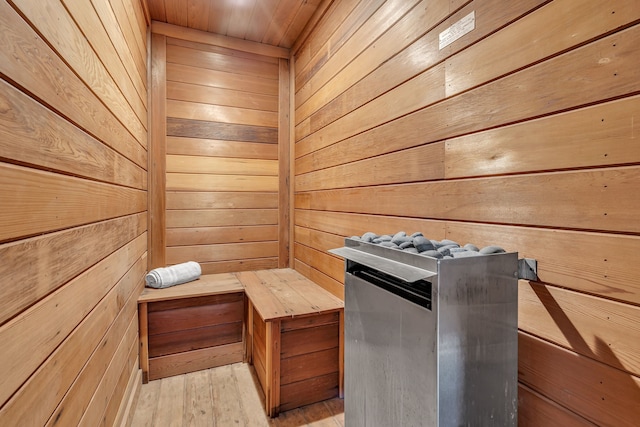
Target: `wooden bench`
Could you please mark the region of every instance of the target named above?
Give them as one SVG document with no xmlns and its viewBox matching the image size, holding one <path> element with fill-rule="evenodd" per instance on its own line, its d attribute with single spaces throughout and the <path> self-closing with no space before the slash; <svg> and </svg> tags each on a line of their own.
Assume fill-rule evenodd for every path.
<svg viewBox="0 0 640 427">
<path fill-rule="evenodd" d="M 244 286 L 247 298 L 246 317 L 246 360 L 253 364 L 265 397 L 266 413 L 273 418 L 281 411 L 285 411 L 305 405 L 343 395 L 343 338 L 344 306 L 342 301 L 295 271 L 289 269 L 235 273 Z"/>
<path fill-rule="evenodd" d="M 180 374 L 243 361 L 245 352 L 243 335 L 244 319 L 244 290 L 242 285 L 233 273 L 204 275 L 198 280 L 180 285 L 163 289 L 155 289 L 145 288 L 138 299 L 140 346 L 140 363 L 143 374 L 143 382 Z"/>
</svg>

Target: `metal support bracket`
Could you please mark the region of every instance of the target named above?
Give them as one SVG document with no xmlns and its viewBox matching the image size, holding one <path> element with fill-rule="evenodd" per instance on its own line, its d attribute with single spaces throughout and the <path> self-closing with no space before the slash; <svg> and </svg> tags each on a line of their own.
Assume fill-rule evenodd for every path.
<svg viewBox="0 0 640 427">
<path fill-rule="evenodd" d="M 518 259 L 518 278 L 521 279 L 536 281 L 538 280 L 537 271 L 537 260 L 528 258 Z"/>
</svg>

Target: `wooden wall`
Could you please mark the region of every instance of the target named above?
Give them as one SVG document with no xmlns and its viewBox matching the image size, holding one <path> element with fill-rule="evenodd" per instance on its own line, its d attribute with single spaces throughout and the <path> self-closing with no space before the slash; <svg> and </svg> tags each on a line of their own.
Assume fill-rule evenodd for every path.
<svg viewBox="0 0 640 427">
<path fill-rule="evenodd" d="M 288 102 L 281 116 L 279 98 L 288 99 L 289 76 L 287 50 L 224 37 L 153 21 L 153 61 L 164 75 L 154 75 L 152 92 L 159 103 L 166 102 L 157 110 L 153 108 L 152 121 L 166 128 L 166 134 L 152 140 L 155 152 L 157 184 L 165 188 L 156 192 L 158 198 L 166 197 L 166 205 L 157 207 L 156 212 L 164 217 L 152 239 L 152 250 L 158 252 L 152 267 L 192 260 L 201 263 L 203 274 L 272 268 L 288 264 L 288 232 L 288 203 L 280 197 L 279 191 L 288 192 L 288 171 L 280 173 L 279 150 L 285 149 L 288 159 Z M 284 132 L 279 132 L 280 123 L 284 117 Z M 280 145 L 279 138 L 286 138 Z"/>
<path fill-rule="evenodd" d="M 24 0 L 0 1 L 0 214 L 0 426 L 74 425 L 113 425 L 126 418 L 126 409 L 139 384 L 136 302 L 147 266 L 147 87 L 147 21 L 139 0 L 52 0 L 44 2 Z"/>
<path fill-rule="evenodd" d="M 483 245 L 494 244 L 538 260 L 539 282 L 519 281 L 519 341 L 520 425 L 636 425 L 640 412 L 640 169 L 640 3 L 635 1 L 526 0 L 515 2 L 493 0 L 346 0 L 333 3 L 310 33 L 294 45 L 295 71 L 295 268 L 337 295 L 343 295 L 343 262 L 326 251 L 343 245 L 343 237 L 367 232 L 423 231 L 428 237 Z M 440 50 L 439 33 L 474 11 L 476 29 Z"/>
</svg>

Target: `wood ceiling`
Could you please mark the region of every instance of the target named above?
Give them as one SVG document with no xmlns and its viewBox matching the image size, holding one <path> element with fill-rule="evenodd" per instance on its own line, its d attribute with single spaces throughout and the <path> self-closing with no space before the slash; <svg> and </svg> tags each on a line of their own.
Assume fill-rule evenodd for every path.
<svg viewBox="0 0 640 427">
<path fill-rule="evenodd" d="M 147 0 L 152 20 L 159 21 L 195 29 L 286 48 L 290 49 L 318 7 L 322 0 Z"/>
</svg>

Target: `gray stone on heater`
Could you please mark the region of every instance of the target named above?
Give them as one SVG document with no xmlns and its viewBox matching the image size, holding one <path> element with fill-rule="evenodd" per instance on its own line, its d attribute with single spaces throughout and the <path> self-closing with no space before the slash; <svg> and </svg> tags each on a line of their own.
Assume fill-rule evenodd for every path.
<svg viewBox="0 0 640 427">
<path fill-rule="evenodd" d="M 445 246 L 454 245 L 458 247 L 461 246 L 456 242 L 448 239 L 444 239 L 440 241 L 440 245 L 443 246 Z"/>
<path fill-rule="evenodd" d="M 472 257 L 481 256 L 483 255 L 478 252 L 474 251 L 462 250 L 464 251 L 456 252 L 452 252 L 451 255 L 454 258 L 459 258 Z"/>
<path fill-rule="evenodd" d="M 435 247 L 431 241 L 427 239 L 423 236 L 418 236 L 414 238 L 413 242 L 414 248 L 415 246 L 418 251 L 418 252 L 422 252 L 435 249 Z"/>
<path fill-rule="evenodd" d="M 353 235 L 355 236 L 351 236 L 351 239 L 354 240 L 361 240 L 361 237 L 359 236 Z"/>
<path fill-rule="evenodd" d="M 470 243 L 468 243 L 464 245 L 464 248 L 470 251 L 479 252 L 479 248 L 476 246 Z"/>
<path fill-rule="evenodd" d="M 399 244 L 399 247 L 403 249 L 408 249 L 406 248 L 414 247 L 413 241 L 409 240 L 411 241 L 406 241 Z"/>
<path fill-rule="evenodd" d="M 418 254 L 418 250 L 415 247 L 411 246 L 406 248 L 403 250 L 406 252 L 417 254 Z"/>
<path fill-rule="evenodd" d="M 378 237 L 379 236 L 375 233 L 371 232 L 367 232 L 362 235 L 361 240 L 367 242 L 372 242 L 374 239 Z"/>
<path fill-rule="evenodd" d="M 399 246 L 390 241 L 382 241 L 381 243 L 380 241 L 380 246 L 389 247 L 394 248 Z"/>
<path fill-rule="evenodd" d="M 419 255 L 424 256 L 426 256 L 439 259 L 443 257 L 443 255 L 439 252 L 435 250 L 429 250 L 419 253 Z"/>
<path fill-rule="evenodd" d="M 409 236 L 414 238 L 416 237 L 423 236 L 424 236 L 422 232 L 415 232 Z"/>
<path fill-rule="evenodd" d="M 504 253 L 505 251 L 504 249 L 498 246 L 492 245 L 480 249 L 479 253 L 482 254 Z"/>
</svg>

